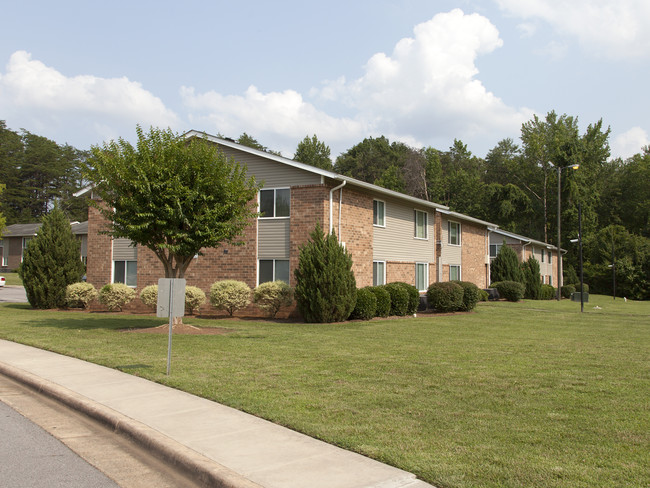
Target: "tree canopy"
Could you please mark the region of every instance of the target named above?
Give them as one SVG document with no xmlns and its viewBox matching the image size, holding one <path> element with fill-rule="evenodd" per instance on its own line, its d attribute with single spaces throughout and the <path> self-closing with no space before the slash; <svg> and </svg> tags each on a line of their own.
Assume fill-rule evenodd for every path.
<svg viewBox="0 0 650 488">
<path fill-rule="evenodd" d="M 306 136 L 297 146 L 293 159 L 297 161 L 327 170 L 332 170 L 332 162 L 330 156 L 330 148 L 324 143 L 318 140 L 317 136 L 313 134 L 313 137 Z"/>
<path fill-rule="evenodd" d="M 85 170 L 86 177 L 95 185 L 95 192 L 103 201 L 94 203 L 110 224 L 111 236 L 127 238 L 152 250 L 164 266 L 166 278 L 181 278 L 194 257 L 203 249 L 216 247 L 225 242 L 236 244 L 245 228 L 257 214 L 253 201 L 259 188 L 253 177 L 248 177 L 246 168 L 227 158 L 216 146 L 201 138 L 183 139 L 169 129 L 151 128 L 147 134 L 138 126 L 136 130 L 138 140 L 135 147 L 122 138 L 93 148 Z"/>
</svg>

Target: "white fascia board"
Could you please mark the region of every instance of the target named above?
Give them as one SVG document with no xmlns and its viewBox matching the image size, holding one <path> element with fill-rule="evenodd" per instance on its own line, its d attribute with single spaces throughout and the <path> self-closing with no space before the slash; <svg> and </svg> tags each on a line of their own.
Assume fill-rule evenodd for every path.
<svg viewBox="0 0 650 488">
<path fill-rule="evenodd" d="M 547 249 L 556 250 L 557 248 L 556 246 L 540 241 L 533 239 L 500 229 L 492 228 L 490 230 L 496 233 L 518 240 L 523 241 L 547 248 Z"/>
<path fill-rule="evenodd" d="M 499 225 L 481 220 L 467 215 L 452 211 L 440 209 L 439 212 L 454 218 L 467 221 L 488 227 L 488 229 L 493 230 L 497 229 Z"/>
</svg>

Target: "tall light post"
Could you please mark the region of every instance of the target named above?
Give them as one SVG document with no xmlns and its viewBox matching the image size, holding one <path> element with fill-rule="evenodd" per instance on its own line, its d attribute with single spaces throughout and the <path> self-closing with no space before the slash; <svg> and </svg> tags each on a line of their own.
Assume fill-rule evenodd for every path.
<svg viewBox="0 0 650 488">
<path fill-rule="evenodd" d="M 584 312 L 584 286 L 583 263 L 583 255 L 582 240 L 581 211 L 581 203 L 579 203 L 578 210 L 579 228 L 578 235 L 578 239 L 572 239 L 571 242 L 573 243 L 577 242 L 579 246 L 579 254 L 580 276 L 580 290 L 581 300 L 580 298 L 581 306 L 581 313 Z"/>
<path fill-rule="evenodd" d="M 561 240 L 561 171 L 567 168 L 571 168 L 575 170 L 579 168 L 579 163 L 562 167 L 557 167 L 558 190 L 557 207 L 557 251 L 558 249 L 557 258 L 557 300 L 561 301 L 562 274 Z"/>
</svg>

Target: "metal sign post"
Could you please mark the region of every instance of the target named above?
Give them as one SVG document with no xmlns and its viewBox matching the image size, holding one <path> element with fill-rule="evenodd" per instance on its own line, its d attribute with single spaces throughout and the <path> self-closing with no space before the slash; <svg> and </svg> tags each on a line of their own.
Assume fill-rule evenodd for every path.
<svg viewBox="0 0 650 488">
<path fill-rule="evenodd" d="M 173 321 L 174 317 L 183 317 L 185 306 L 185 292 L 186 280 L 182 278 L 178 279 L 160 278 L 158 282 L 158 290 L 157 313 L 157 317 L 169 317 L 169 323 L 168 345 L 167 368 L 167 375 L 170 375 L 171 354 L 172 346 L 172 337 Z"/>
</svg>

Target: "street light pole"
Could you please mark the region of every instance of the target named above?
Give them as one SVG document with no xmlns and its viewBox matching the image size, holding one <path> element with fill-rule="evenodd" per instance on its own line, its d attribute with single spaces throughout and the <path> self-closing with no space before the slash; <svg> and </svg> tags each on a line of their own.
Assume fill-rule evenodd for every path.
<svg viewBox="0 0 650 488">
<path fill-rule="evenodd" d="M 580 165 L 576 164 L 560 167 L 556 167 L 557 171 L 558 188 L 557 193 L 557 255 L 557 301 L 561 301 L 562 273 L 561 241 L 561 171 L 567 168 L 578 169 Z"/>
<path fill-rule="evenodd" d="M 580 202 L 578 208 L 579 230 L 579 249 L 580 271 L 580 275 L 581 297 L 581 312 L 584 312 L 584 286 L 583 263 L 583 256 L 582 237 L 581 214 L 581 204 Z"/>
</svg>

